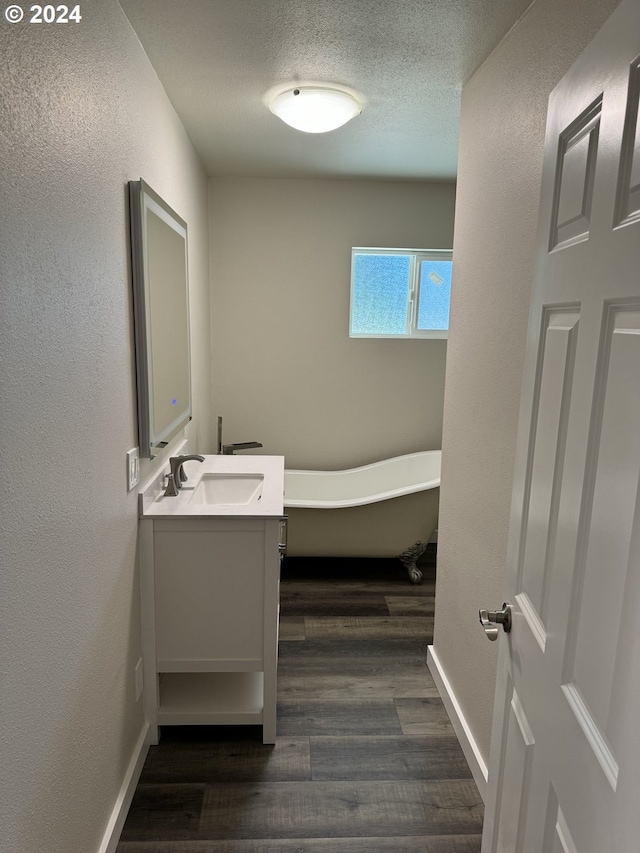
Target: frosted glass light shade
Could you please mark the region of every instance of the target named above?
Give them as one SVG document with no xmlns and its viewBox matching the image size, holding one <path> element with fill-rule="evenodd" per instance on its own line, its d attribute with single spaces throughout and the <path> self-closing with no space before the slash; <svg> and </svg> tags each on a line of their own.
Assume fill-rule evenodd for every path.
<svg viewBox="0 0 640 853">
<path fill-rule="evenodd" d="M 285 123 L 298 130 L 309 133 L 323 133 L 339 128 L 361 112 L 362 106 L 355 93 L 332 86 L 308 85 L 294 86 L 278 93 L 269 102 L 269 110 Z"/>
</svg>

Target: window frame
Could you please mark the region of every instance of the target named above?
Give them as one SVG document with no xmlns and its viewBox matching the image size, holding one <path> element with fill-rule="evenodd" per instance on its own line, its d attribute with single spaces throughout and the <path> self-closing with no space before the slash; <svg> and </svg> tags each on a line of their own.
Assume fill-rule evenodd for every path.
<svg viewBox="0 0 640 853">
<path fill-rule="evenodd" d="M 416 328 L 420 293 L 420 266 L 422 261 L 435 260 L 440 261 L 453 260 L 452 249 L 416 249 L 361 247 L 352 247 L 351 254 L 349 321 L 349 337 L 356 339 L 375 338 L 397 340 L 426 339 L 447 339 L 449 329 L 420 330 Z M 383 333 L 356 333 L 352 331 L 354 288 L 354 267 L 356 254 L 386 255 L 397 256 L 409 256 L 410 260 L 407 290 L 407 308 L 405 332 L 397 334 Z"/>
</svg>

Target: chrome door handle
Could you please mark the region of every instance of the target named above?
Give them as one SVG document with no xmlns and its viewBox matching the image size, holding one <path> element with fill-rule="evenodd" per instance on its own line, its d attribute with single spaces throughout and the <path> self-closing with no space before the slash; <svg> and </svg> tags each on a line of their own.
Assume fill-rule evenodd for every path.
<svg viewBox="0 0 640 853">
<path fill-rule="evenodd" d="M 509 634 L 512 624 L 512 604 L 505 602 L 502 610 L 494 611 L 490 611 L 483 609 L 479 609 L 479 619 L 489 640 L 493 641 L 497 640 L 499 632 L 497 625 L 502 625 L 504 632 Z"/>
</svg>

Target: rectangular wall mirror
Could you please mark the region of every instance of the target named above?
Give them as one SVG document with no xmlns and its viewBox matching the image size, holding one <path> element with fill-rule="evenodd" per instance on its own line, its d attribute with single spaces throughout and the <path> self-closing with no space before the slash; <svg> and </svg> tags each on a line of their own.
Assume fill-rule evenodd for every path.
<svg viewBox="0 0 640 853">
<path fill-rule="evenodd" d="M 137 387 L 138 409 L 138 437 L 141 456 L 154 457 L 191 418 L 187 237 L 187 224 L 142 180 L 129 182 Z"/>
</svg>

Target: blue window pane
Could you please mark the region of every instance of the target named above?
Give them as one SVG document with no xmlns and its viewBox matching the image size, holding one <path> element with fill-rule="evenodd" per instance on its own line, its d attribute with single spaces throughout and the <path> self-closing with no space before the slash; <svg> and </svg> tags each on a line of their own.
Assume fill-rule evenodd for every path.
<svg viewBox="0 0 640 853">
<path fill-rule="evenodd" d="M 420 285 L 417 326 L 418 330 L 447 330 L 449 326 L 449 313 L 451 289 L 452 261 L 423 260 L 420 265 Z"/>
<path fill-rule="evenodd" d="M 353 258 L 352 303 L 351 334 L 406 334 L 410 256 L 400 255 L 355 254 Z"/>
</svg>

